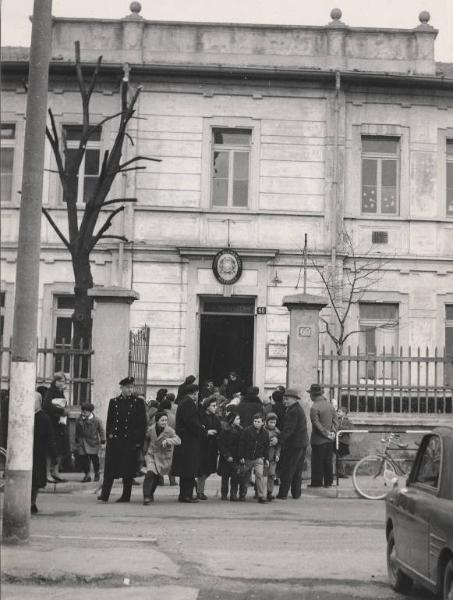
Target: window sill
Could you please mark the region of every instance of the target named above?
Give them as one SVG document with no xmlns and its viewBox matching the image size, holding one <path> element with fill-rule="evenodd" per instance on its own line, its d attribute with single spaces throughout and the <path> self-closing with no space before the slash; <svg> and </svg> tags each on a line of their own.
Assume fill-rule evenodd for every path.
<svg viewBox="0 0 453 600">
<path fill-rule="evenodd" d="M 364 214 L 358 215 L 344 214 L 344 220 L 376 221 L 397 222 L 422 222 L 445 223 L 449 223 L 453 224 L 453 216 L 433 217 L 419 217 L 403 216 L 399 215 L 395 216 L 383 215 L 366 215 Z"/>
</svg>

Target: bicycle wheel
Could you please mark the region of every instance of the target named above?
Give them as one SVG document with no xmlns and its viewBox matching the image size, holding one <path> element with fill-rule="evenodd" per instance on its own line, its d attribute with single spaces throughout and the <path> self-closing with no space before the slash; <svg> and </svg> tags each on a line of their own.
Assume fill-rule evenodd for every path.
<svg viewBox="0 0 453 600">
<path fill-rule="evenodd" d="M 395 471 L 391 463 L 383 457 L 375 455 L 370 455 L 361 459 L 356 465 L 354 469 L 352 478 L 354 487 L 358 494 L 366 499 L 377 500 L 383 499 L 392 488 L 395 476 Z"/>
<path fill-rule="evenodd" d="M 6 450 L 2 447 L 0 447 L 0 491 L 4 491 L 3 490 L 5 483 L 6 460 Z"/>
</svg>

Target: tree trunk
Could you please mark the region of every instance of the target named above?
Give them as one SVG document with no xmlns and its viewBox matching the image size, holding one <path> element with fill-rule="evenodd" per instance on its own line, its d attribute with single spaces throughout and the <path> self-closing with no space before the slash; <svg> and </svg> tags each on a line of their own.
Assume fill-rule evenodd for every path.
<svg viewBox="0 0 453 600">
<path fill-rule="evenodd" d="M 92 309 L 92 298 L 88 296 L 88 290 L 93 287 L 93 281 L 88 253 L 85 253 L 77 255 L 73 255 L 72 259 L 75 282 L 74 292 L 75 298 L 74 312 L 72 317 L 74 328 L 74 345 L 78 348 L 83 339 L 83 347 L 87 348 L 91 345 L 92 325 L 91 311 Z"/>
</svg>

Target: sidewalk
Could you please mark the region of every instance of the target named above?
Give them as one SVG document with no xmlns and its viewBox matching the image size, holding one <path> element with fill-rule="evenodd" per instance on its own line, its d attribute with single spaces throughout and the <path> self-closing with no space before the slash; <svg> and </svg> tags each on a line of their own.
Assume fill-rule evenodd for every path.
<svg viewBox="0 0 453 600">
<path fill-rule="evenodd" d="M 100 482 L 82 483 L 83 473 L 65 473 L 61 476 L 69 481 L 62 483 L 49 484 L 39 493 L 70 493 L 78 491 L 85 491 L 95 493 L 100 487 L 102 483 L 102 475 Z M 309 480 L 303 480 L 302 493 L 315 497 L 332 498 L 358 498 L 359 496 L 354 489 L 352 482 L 352 476 L 347 479 L 340 479 L 338 487 L 334 479 L 334 485 L 330 488 L 308 488 Z M 214 476 L 209 477 L 210 485 L 215 482 L 217 486 L 219 496 L 220 494 L 220 477 Z M 143 481 L 143 477 L 139 477 L 135 479 L 141 486 Z M 168 487 L 168 478 L 166 477 L 164 487 Z M 278 486 L 275 486 L 274 495 L 278 490 Z"/>
<path fill-rule="evenodd" d="M 231 600 L 248 597 L 240 594 L 257 586 L 296 586 L 335 585 L 364 585 L 370 582 L 383 587 L 386 581 L 384 541 L 382 535 L 382 503 L 358 499 L 343 501 L 334 497 L 335 489 L 303 490 L 300 500 L 275 501 L 263 506 L 255 502 L 251 488 L 246 503 L 221 502 L 218 477 L 209 478 L 205 489 L 209 501 L 186 505 L 177 502 L 179 488 L 167 485 L 158 488 L 154 505 L 143 506 L 141 487 L 134 487 L 131 504 L 115 503 L 121 493 L 121 483 L 115 482 L 109 504 L 96 502 L 96 483 L 82 484 L 76 474 L 70 474 L 68 483 L 58 484 L 56 494 L 50 488 L 38 496 L 39 513 L 32 517 L 30 543 L 20 546 L 3 546 L 1 551 L 2 577 L 2 600 L 72 599 L 75 593 L 82 600 L 115 598 L 124 591 L 124 598 L 143 600 L 163 596 L 168 600 L 194 600 L 202 588 L 201 598 L 212 600 L 218 596 L 208 595 L 215 585 L 229 592 L 217 597 Z M 232 585 L 239 595 L 228 595 Z M 351 480 L 343 480 L 344 484 L 352 488 Z M 303 598 L 296 594 L 282 598 Z M 359 553 L 363 561 L 354 560 Z"/>
</svg>

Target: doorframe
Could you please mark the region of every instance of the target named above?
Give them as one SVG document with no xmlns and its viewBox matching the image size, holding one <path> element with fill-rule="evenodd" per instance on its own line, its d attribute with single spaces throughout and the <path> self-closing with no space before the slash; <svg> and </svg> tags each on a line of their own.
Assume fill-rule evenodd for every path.
<svg viewBox="0 0 453 600">
<path fill-rule="evenodd" d="M 223 286 L 215 278 L 211 270 L 212 257 L 190 257 L 185 260 L 187 267 L 187 277 L 184 361 L 184 373 L 199 376 L 200 312 L 200 297 L 211 296 L 226 297 L 233 296 L 255 297 L 255 306 L 267 306 L 268 280 L 268 256 L 247 258 L 243 262 L 244 267 L 242 276 L 238 283 L 232 286 Z M 253 370 L 254 384 L 263 390 L 265 385 L 266 355 L 267 315 L 255 315 L 254 340 L 254 359 Z"/>
<path fill-rule="evenodd" d="M 253 313 L 245 314 L 237 314 L 237 316 L 249 316 L 253 318 L 253 341 L 252 364 L 252 379 L 253 385 L 255 385 L 256 377 L 256 362 L 257 324 L 257 315 L 256 310 L 258 298 L 257 295 L 245 294 L 236 294 L 233 296 L 226 296 L 222 294 L 198 294 L 198 300 L 197 323 L 198 338 L 197 339 L 197 374 L 199 380 L 200 351 L 201 329 L 201 315 L 221 315 L 234 316 L 235 313 L 220 312 L 206 313 L 202 311 L 202 304 L 204 300 L 212 298 L 213 299 L 222 299 L 227 302 L 234 299 L 249 299 L 251 305 L 253 301 Z"/>
</svg>

